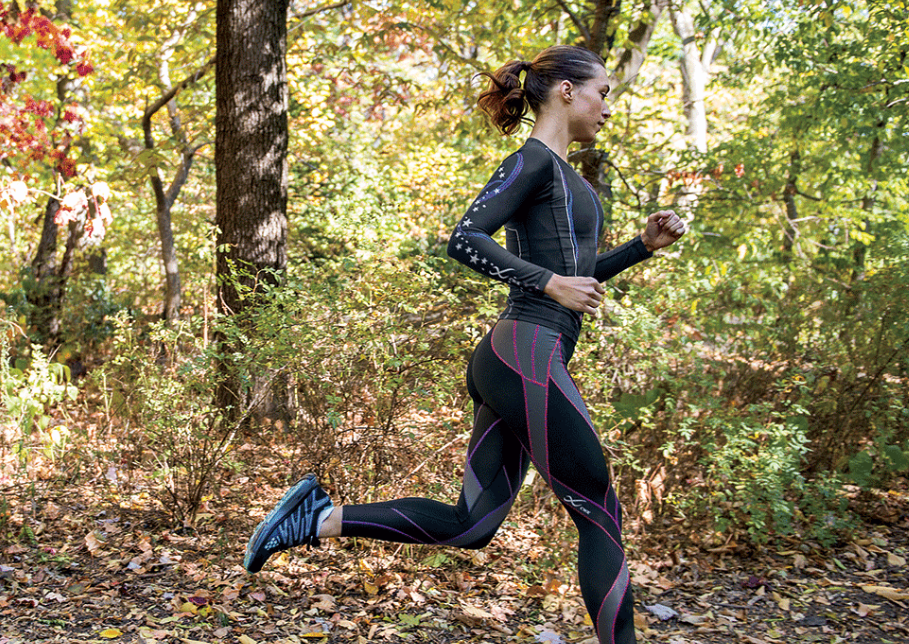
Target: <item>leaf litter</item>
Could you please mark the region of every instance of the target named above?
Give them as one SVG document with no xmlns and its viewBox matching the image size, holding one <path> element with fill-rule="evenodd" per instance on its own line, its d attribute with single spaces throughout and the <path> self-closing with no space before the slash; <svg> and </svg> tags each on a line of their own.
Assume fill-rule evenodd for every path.
<svg viewBox="0 0 909 644">
<path fill-rule="evenodd" d="M 255 481 L 225 473 L 219 486 L 230 491 L 209 502 L 209 513 L 192 529 L 173 530 L 141 489 L 130 495 L 103 477 L 77 485 L 40 481 L 3 490 L 12 507 L 0 547 L 0 644 L 130 642 L 234 643 L 249 644 L 319 642 L 507 643 L 596 644 L 571 564 L 574 537 L 567 517 L 524 513 L 505 525 L 487 550 L 474 552 L 354 540 L 328 540 L 322 549 L 276 554 L 259 575 L 248 575 L 241 566 L 245 542 L 257 519 L 249 509 L 264 501 Z M 636 597 L 636 624 L 639 642 L 677 644 L 812 642 L 872 644 L 892 644 L 909 642 L 909 495 L 902 492 L 896 521 L 866 522 L 849 542 L 827 549 L 794 538 L 777 547 L 739 546 L 731 535 L 722 548 L 700 549 L 677 522 L 661 529 L 632 524 L 628 539 L 630 566 Z M 552 564 L 555 550 L 562 558 Z"/>
</svg>

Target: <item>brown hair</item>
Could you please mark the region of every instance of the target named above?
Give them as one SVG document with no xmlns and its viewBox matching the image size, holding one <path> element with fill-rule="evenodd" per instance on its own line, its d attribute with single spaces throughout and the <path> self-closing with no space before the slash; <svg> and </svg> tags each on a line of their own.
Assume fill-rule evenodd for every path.
<svg viewBox="0 0 909 644">
<path fill-rule="evenodd" d="M 594 77 L 598 66 L 604 66 L 603 59 L 588 49 L 567 45 L 556 45 L 543 50 L 530 62 L 518 60 L 510 61 L 493 73 L 481 73 L 490 79 L 489 88 L 478 97 L 478 104 L 504 136 L 515 132 L 523 121 L 531 121 L 525 116 L 529 110 L 535 113 L 545 101 L 552 87 L 564 80 L 579 84 Z M 523 84 L 520 79 L 521 72 L 526 72 Z"/>
</svg>

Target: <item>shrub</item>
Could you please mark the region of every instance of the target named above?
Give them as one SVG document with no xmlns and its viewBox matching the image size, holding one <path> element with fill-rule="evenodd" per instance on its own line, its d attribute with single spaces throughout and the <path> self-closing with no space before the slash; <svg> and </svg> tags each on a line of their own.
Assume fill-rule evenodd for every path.
<svg viewBox="0 0 909 644">
<path fill-rule="evenodd" d="M 32 345 L 29 356 L 12 359 L 9 350 L 7 329 L 2 329 L 0 336 L 0 406 L 2 406 L 4 431 L 0 435 L 0 448 L 11 449 L 17 454 L 23 467 L 27 466 L 36 450 L 52 461 L 57 460 L 65 453 L 70 430 L 62 423 L 54 423 L 55 410 L 65 409 L 66 402 L 76 400 L 79 390 L 71 383 L 69 368 L 65 365 L 50 361 L 39 345 Z"/>
<path fill-rule="evenodd" d="M 162 322 L 154 324 L 147 334 L 123 314 L 117 317 L 113 359 L 95 374 L 95 380 L 105 391 L 111 410 L 123 420 L 126 429 L 121 459 L 151 464 L 156 484 L 152 491 L 176 522 L 185 526 L 193 523 L 218 466 L 228 453 L 238 426 L 228 424 L 223 413 L 214 406 L 214 394 L 221 378 L 215 365 L 214 347 L 204 343 L 198 328 L 185 321 L 169 326 Z"/>
</svg>

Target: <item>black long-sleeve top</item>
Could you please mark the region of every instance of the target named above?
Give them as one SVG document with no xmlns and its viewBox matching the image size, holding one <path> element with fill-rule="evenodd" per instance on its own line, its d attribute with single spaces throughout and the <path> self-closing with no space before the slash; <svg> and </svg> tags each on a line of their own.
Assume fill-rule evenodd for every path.
<svg viewBox="0 0 909 644">
<path fill-rule="evenodd" d="M 530 137 L 520 149 L 505 159 L 457 225 L 448 245 L 448 255 L 486 276 L 508 283 L 511 287 L 507 306 L 499 319 L 517 319 L 543 325 L 567 334 L 574 342 L 579 337 L 583 314 L 566 308 L 545 294 L 543 289 L 554 272 L 564 276 L 591 276 L 602 282 L 652 255 L 638 237 L 605 253 L 596 253 L 603 224 L 603 211 L 595 191 L 573 168 L 539 140 Z M 507 244 L 503 247 L 491 238 L 504 225 Z"/>
</svg>

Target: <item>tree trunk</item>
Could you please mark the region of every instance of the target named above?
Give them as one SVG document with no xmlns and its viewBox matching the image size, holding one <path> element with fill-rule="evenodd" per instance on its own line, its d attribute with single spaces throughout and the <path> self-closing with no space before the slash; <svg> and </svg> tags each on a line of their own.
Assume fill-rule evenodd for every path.
<svg viewBox="0 0 909 644">
<path fill-rule="evenodd" d="M 150 169 L 150 181 L 156 201 L 156 220 L 160 237 L 162 258 L 165 274 L 165 291 L 162 316 L 169 322 L 179 319 L 181 302 L 181 285 L 178 260 L 173 237 L 171 211 L 179 193 L 188 177 L 197 149 L 191 146 L 183 129 L 176 102 L 176 96 L 182 89 L 198 80 L 211 65 L 210 61 L 175 87 L 171 82 L 169 60 L 182 37 L 184 29 L 174 29 L 170 38 L 162 43 L 158 56 L 157 72 L 159 81 L 164 89 L 164 95 L 152 105 L 146 108 L 142 121 L 146 149 L 150 150 L 155 147 L 150 120 L 157 111 L 166 106 L 173 136 L 179 142 L 181 150 L 181 162 L 168 190 L 165 191 L 160 171 L 156 166 Z M 187 14 L 186 25 L 192 24 L 198 14 L 194 9 Z"/>
<path fill-rule="evenodd" d="M 864 279 L 866 270 L 867 244 L 860 242 L 855 242 L 853 249 L 853 268 L 851 276 L 851 283 L 854 284 Z M 870 216 L 875 204 L 875 198 L 874 193 L 877 188 L 877 181 L 872 179 L 870 192 L 862 198 L 862 210 L 867 214 L 863 220 L 865 232 L 871 233 L 872 224 Z M 875 136 L 870 147 L 868 161 L 866 165 L 866 172 L 869 176 L 873 175 L 875 163 L 883 151 L 883 145 L 879 136 Z"/>
<path fill-rule="evenodd" d="M 285 61 L 287 0 L 217 0 L 216 125 L 217 236 L 216 265 L 219 310 L 228 315 L 239 313 L 245 305 L 237 289 L 237 284 L 254 290 L 264 268 L 278 275 L 286 269 L 287 148 L 288 144 L 287 106 L 288 96 Z M 218 397 L 222 409 L 232 408 L 235 415 L 248 401 L 248 395 L 241 391 L 237 374 L 229 377 Z"/>
<path fill-rule="evenodd" d="M 629 47 L 619 52 L 615 68 L 610 77 L 610 103 L 614 103 L 633 81 L 642 66 L 648 46 L 658 21 L 668 4 L 668 0 L 653 0 L 645 9 L 645 17 L 630 32 L 628 37 Z M 582 34 L 588 49 L 606 58 L 613 46 L 616 28 L 615 22 L 620 18 L 621 0 L 597 0 L 594 7 L 591 24 L 587 25 L 560 0 L 559 4 Z M 590 144 L 583 149 L 580 156 L 582 176 L 593 186 L 596 191 L 608 200 L 612 199 L 611 187 L 607 184 L 605 168 L 608 164 L 608 153 Z"/>
<path fill-rule="evenodd" d="M 62 286 L 58 277 L 56 259 L 58 228 L 54 220 L 59 208 L 59 200 L 49 196 L 43 217 L 42 234 L 33 260 L 31 264 L 34 283 L 27 296 L 34 312 L 30 323 L 39 331 L 40 340 L 45 342 L 58 336 L 60 331 L 59 312 L 59 304 L 62 298 Z"/>
<path fill-rule="evenodd" d="M 792 261 L 795 242 L 800 233 L 797 226 L 798 212 L 795 196 L 798 192 L 797 185 L 798 177 L 801 171 L 801 161 L 799 149 L 794 149 L 790 154 L 790 165 L 789 174 L 783 192 L 783 198 L 786 210 L 786 226 L 784 230 L 783 251 L 783 258 L 788 263 Z"/>
<path fill-rule="evenodd" d="M 671 7 L 670 12 L 673 27 L 682 44 L 682 54 L 680 58 L 680 67 L 683 91 L 682 95 L 684 113 L 688 122 L 687 133 L 690 148 L 703 154 L 707 152 L 707 126 L 705 102 L 706 85 L 708 78 L 709 59 L 705 61 L 697 46 L 694 22 L 692 16 L 679 7 Z M 705 48 L 705 54 L 712 48 L 708 44 Z"/>
<path fill-rule="evenodd" d="M 706 85 L 709 79 L 711 65 L 718 48 L 718 42 L 713 32 L 703 39 L 703 49 L 699 50 L 697 34 L 693 17 L 684 8 L 681 3 L 670 7 L 670 15 L 674 31 L 681 41 L 682 53 L 679 60 L 682 89 L 683 111 L 687 121 L 686 135 L 689 150 L 705 155 L 708 150 L 707 136 L 708 132 L 706 113 Z M 700 183 L 691 185 L 684 185 L 676 195 L 674 205 L 689 218 L 697 206 L 704 187 Z"/>
<path fill-rule="evenodd" d="M 65 284 L 71 270 L 71 263 L 65 272 L 57 273 L 57 249 L 58 227 L 54 220 L 60 206 L 59 200 L 55 197 L 49 197 L 44 212 L 41 237 L 31 264 L 35 283 L 27 298 L 33 309 L 31 324 L 38 330 L 40 339 L 43 343 L 56 343 L 60 333 L 60 323 L 59 316 Z M 56 0 L 55 5 L 55 14 L 51 17 L 55 21 L 70 21 L 72 17 L 72 0 Z M 67 100 L 73 88 L 73 80 L 66 76 L 57 79 L 56 93 L 61 107 Z M 66 245 L 71 254 L 74 248 L 76 239 Z"/>
<path fill-rule="evenodd" d="M 669 0 L 652 0 L 646 5 L 645 12 L 646 18 L 643 19 L 629 31 L 628 38 L 629 46 L 619 52 L 614 70 L 610 77 L 610 90 L 609 98 L 612 103 L 631 85 L 638 74 L 644 62 L 649 44 L 660 18 L 669 5 Z"/>
</svg>

